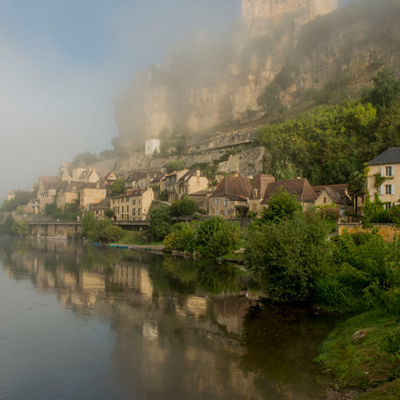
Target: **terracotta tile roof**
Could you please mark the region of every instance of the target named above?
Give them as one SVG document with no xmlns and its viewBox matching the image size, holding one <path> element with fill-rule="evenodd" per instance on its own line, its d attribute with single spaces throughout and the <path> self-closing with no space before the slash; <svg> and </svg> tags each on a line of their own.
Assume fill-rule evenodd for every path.
<svg viewBox="0 0 400 400">
<path fill-rule="evenodd" d="M 252 190 L 249 198 L 252 200 L 258 199 L 262 199 L 264 196 L 268 184 L 275 181 L 275 177 L 269 174 L 258 174 L 255 178 L 252 186 Z"/>
<path fill-rule="evenodd" d="M 124 180 L 127 182 L 135 182 L 140 179 L 143 179 L 147 177 L 147 172 L 143 172 L 135 171 L 128 175 L 128 177 Z"/>
<path fill-rule="evenodd" d="M 352 205 L 353 203 L 352 199 L 348 196 L 347 191 L 348 184 L 339 184 L 337 185 L 314 186 L 313 187 L 314 191 L 316 192 L 318 196 L 320 195 L 323 190 L 324 189 L 334 202 L 339 205 Z"/>
<path fill-rule="evenodd" d="M 82 182 L 77 182 L 73 181 L 67 182 L 69 181 L 64 181 L 59 184 L 58 189 L 67 192 L 76 192 L 82 189 L 85 184 Z"/>
<path fill-rule="evenodd" d="M 252 186 L 249 179 L 244 177 L 226 176 L 220 183 L 217 188 L 214 192 L 210 197 L 212 198 L 217 197 L 227 197 L 233 200 L 241 200 L 239 201 L 247 200 L 249 197 L 251 192 Z"/>
<path fill-rule="evenodd" d="M 191 178 L 193 176 L 197 176 L 197 169 L 193 169 L 191 170 L 190 170 L 179 179 L 178 182 L 184 182 Z M 204 176 L 200 171 L 200 176 L 204 177 L 202 176 Z"/>
<path fill-rule="evenodd" d="M 289 193 L 289 194 L 296 195 L 299 202 L 306 203 L 314 203 L 317 197 L 317 195 L 309 183 L 307 179 L 301 178 L 302 179 L 296 179 L 288 180 L 273 182 L 269 183 L 267 187 L 265 192 L 264 197 L 261 203 L 266 204 L 270 201 L 271 195 L 276 194 L 281 187 Z"/>
</svg>

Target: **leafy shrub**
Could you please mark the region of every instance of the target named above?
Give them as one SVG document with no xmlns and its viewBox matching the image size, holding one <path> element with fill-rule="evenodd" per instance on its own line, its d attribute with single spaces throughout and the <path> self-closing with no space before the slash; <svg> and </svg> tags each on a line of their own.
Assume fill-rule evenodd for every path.
<svg viewBox="0 0 400 400">
<path fill-rule="evenodd" d="M 197 210 L 197 205 L 195 201 L 186 196 L 185 196 L 180 200 L 175 200 L 172 204 L 170 210 L 171 215 L 176 217 L 185 216 L 190 216 L 194 214 Z"/>
<path fill-rule="evenodd" d="M 259 229 L 252 232 L 246 239 L 245 261 L 253 276 L 272 300 L 279 302 L 309 302 L 314 294 L 316 283 L 327 271 L 330 259 L 330 246 L 327 240 L 327 228 L 325 222 L 314 214 L 307 217 L 301 214 L 297 214 L 291 219 L 285 219 L 278 223 L 263 224 Z"/>
<path fill-rule="evenodd" d="M 103 229 L 103 230 L 100 235 L 102 241 L 109 243 L 117 242 L 122 238 L 123 234 L 123 230 L 121 227 L 117 226 L 108 226 Z"/>
<path fill-rule="evenodd" d="M 155 208 L 150 211 L 150 221 L 148 231 L 154 238 L 159 239 L 163 239 L 171 232 L 171 228 L 172 222 L 171 217 L 170 210 L 168 206 L 162 206 Z"/>
<path fill-rule="evenodd" d="M 174 250 L 186 251 L 193 252 L 196 247 L 196 228 L 194 224 L 180 223 L 174 225 L 170 234 L 164 238 L 165 252 L 171 252 Z"/>
</svg>

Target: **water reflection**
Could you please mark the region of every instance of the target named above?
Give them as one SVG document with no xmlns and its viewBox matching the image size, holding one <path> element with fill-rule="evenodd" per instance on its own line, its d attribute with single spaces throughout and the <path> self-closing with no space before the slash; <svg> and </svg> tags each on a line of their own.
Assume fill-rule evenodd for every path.
<svg viewBox="0 0 400 400">
<path fill-rule="evenodd" d="M 56 296 L 59 307 L 73 313 L 81 323 L 97 316 L 108 323 L 115 337 L 111 352 L 104 355 L 104 364 L 108 365 L 110 359 L 108 378 L 96 382 L 97 392 L 101 387 L 102 393 L 117 392 L 117 398 L 128 399 L 297 399 L 324 399 L 324 381 L 315 380 L 315 370 L 312 361 L 318 345 L 330 328 L 330 322 L 304 314 L 296 315 L 287 310 L 252 307 L 257 304 L 242 294 L 247 280 L 240 271 L 231 265 L 210 265 L 202 261 L 176 260 L 153 254 L 80 246 L 65 242 L 21 242 L 0 240 L 0 258 L 9 278 L 18 281 L 29 281 L 39 294 L 51 294 Z M 96 393 L 85 387 L 86 398 L 97 398 L 89 393 Z M 74 398 L 70 391 L 68 397 L 59 394 L 58 398 Z M 46 359 L 40 359 L 40 363 L 46 363 Z"/>
</svg>

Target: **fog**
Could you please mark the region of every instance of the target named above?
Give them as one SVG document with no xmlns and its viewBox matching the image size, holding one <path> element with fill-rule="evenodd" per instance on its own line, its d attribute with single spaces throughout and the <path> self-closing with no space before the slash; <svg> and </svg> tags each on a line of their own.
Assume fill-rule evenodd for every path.
<svg viewBox="0 0 400 400">
<path fill-rule="evenodd" d="M 0 17 L 0 124 L 1 139 L 0 154 L 0 165 L 3 172 L 0 187 L 0 202 L 13 189 L 29 190 L 39 175 L 55 175 L 62 161 L 71 161 L 76 154 L 83 151 L 99 152 L 111 148 L 111 139 L 119 135 L 114 119 L 113 99 L 129 85 L 135 72 L 153 63 L 162 63 L 163 55 L 172 43 L 194 31 L 204 29 L 213 33 L 226 32 L 229 25 L 241 15 L 241 0 L 180 0 L 144 2 L 133 0 L 18 0 L 1 0 Z"/>
</svg>

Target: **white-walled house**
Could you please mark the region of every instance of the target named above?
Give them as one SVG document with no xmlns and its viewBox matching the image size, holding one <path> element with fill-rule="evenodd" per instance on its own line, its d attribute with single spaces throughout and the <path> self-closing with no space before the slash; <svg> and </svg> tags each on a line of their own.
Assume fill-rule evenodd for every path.
<svg viewBox="0 0 400 400">
<path fill-rule="evenodd" d="M 156 139 L 149 139 L 151 140 L 146 140 L 145 145 L 145 155 L 153 155 L 153 154 L 156 149 L 159 153 L 160 149 L 160 140 Z"/>
</svg>

